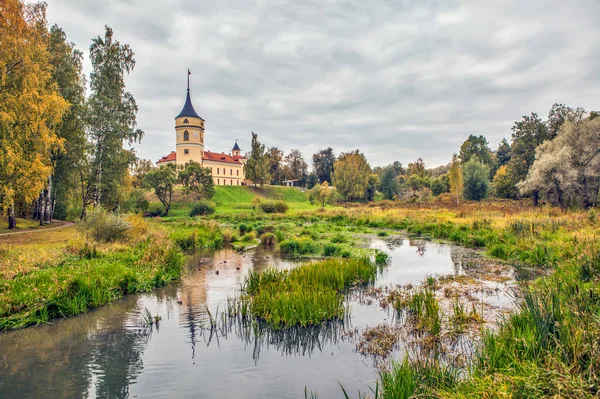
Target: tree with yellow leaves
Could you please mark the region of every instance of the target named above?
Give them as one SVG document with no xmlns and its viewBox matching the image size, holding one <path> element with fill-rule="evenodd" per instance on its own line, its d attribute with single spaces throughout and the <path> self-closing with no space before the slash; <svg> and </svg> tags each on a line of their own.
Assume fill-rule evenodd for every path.
<svg viewBox="0 0 600 399">
<path fill-rule="evenodd" d="M 449 182 L 450 186 L 450 191 L 451 195 L 455 198 L 457 206 L 459 205 L 460 198 L 462 194 L 464 185 L 462 168 L 458 156 L 454 154 L 450 165 L 450 169 L 448 173 Z"/>
<path fill-rule="evenodd" d="M 68 103 L 58 93 L 56 84 L 53 80 L 48 45 L 48 34 L 45 3 L 37 3 L 27 4 L 20 0 L 3 0 L 0 4 L 0 73 L 0 213 L 8 213 L 9 228 L 16 227 L 15 207 L 16 203 L 33 203 L 44 188 L 52 171 L 50 156 L 52 150 L 62 146 L 62 142 L 55 133 L 55 126 L 60 122 L 64 112 L 68 109 Z"/>
</svg>

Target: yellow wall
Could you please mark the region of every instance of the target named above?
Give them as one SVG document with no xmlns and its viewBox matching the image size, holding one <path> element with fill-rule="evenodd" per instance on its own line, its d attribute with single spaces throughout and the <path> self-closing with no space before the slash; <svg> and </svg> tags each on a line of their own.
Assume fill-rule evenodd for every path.
<svg viewBox="0 0 600 399">
<path fill-rule="evenodd" d="M 176 132 L 176 140 L 177 162 L 178 166 L 184 164 L 192 160 L 201 164 L 204 150 L 204 122 L 202 119 L 193 117 L 180 117 L 176 119 L 176 124 L 175 128 Z M 188 141 L 184 140 L 186 130 L 188 133 Z M 184 154 L 186 149 L 188 150 L 188 154 Z"/>
<path fill-rule="evenodd" d="M 214 185 L 241 185 L 245 180 L 244 170 L 242 164 L 235 164 L 223 162 L 212 161 L 204 160 L 203 166 L 211 169 Z"/>
</svg>

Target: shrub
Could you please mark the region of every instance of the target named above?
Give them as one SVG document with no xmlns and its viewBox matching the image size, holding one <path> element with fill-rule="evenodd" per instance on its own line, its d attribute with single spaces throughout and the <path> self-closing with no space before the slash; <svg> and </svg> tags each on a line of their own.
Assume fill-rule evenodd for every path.
<svg viewBox="0 0 600 399">
<path fill-rule="evenodd" d="M 277 241 L 278 242 L 282 242 L 285 238 L 285 236 L 283 232 L 284 231 L 278 230 L 275 233 L 275 234 Z"/>
<path fill-rule="evenodd" d="M 241 241 L 247 242 L 252 241 L 256 239 L 256 236 L 254 232 L 248 232 L 250 233 L 246 233 L 241 239 Z"/>
<path fill-rule="evenodd" d="M 331 242 L 334 243 L 343 243 L 347 242 L 347 238 L 340 234 L 335 235 L 337 236 L 332 237 Z"/>
<path fill-rule="evenodd" d="M 199 202 L 195 204 L 189 214 L 190 217 L 198 216 L 199 215 L 204 216 L 213 214 L 215 211 L 214 203 L 213 205 L 211 202 L 205 201 L 199 201 Z"/>
<path fill-rule="evenodd" d="M 299 239 L 299 240 L 291 239 L 280 242 L 280 249 L 282 253 L 287 254 L 305 255 L 312 254 L 316 254 L 320 252 L 320 248 L 318 244 L 311 240 L 307 239 Z"/>
<path fill-rule="evenodd" d="M 279 200 L 277 201 L 267 201 L 259 203 L 259 207 L 263 212 L 268 213 L 283 213 L 287 212 L 288 208 L 288 204 L 283 201 Z"/>
<path fill-rule="evenodd" d="M 223 241 L 225 243 L 231 243 L 235 241 L 237 241 L 238 237 L 237 238 L 236 232 L 230 229 L 226 229 L 222 231 Z"/>
<path fill-rule="evenodd" d="M 125 238 L 126 234 L 131 227 L 129 223 L 121 216 L 107 211 L 99 207 L 97 207 L 90 212 L 80 226 L 84 233 L 89 237 L 99 242 L 113 242 Z"/>
<path fill-rule="evenodd" d="M 149 207 L 149 201 L 145 197 L 145 190 L 141 189 L 134 189 L 129 196 L 129 198 L 124 202 L 123 209 L 128 212 L 136 212 L 136 213 L 140 212 L 142 213 L 147 211 Z"/>
<path fill-rule="evenodd" d="M 340 248 L 336 245 L 334 244 L 326 244 L 323 249 L 323 255 L 327 257 L 331 257 L 335 256 L 340 252 Z"/>
<path fill-rule="evenodd" d="M 389 235 L 390 234 L 386 231 L 380 231 L 376 234 L 380 237 L 385 237 Z"/>
<path fill-rule="evenodd" d="M 239 230 L 241 235 L 243 235 L 253 230 L 253 226 L 251 225 L 247 225 L 243 223 L 242 222 L 239 226 Z"/>
<path fill-rule="evenodd" d="M 388 263 L 390 258 L 388 254 L 384 252 L 380 251 L 379 250 L 376 254 L 375 258 L 376 264 L 380 265 L 384 265 Z"/>
<path fill-rule="evenodd" d="M 265 246 L 273 246 L 276 242 L 276 238 L 274 234 L 269 232 L 265 233 L 260 237 L 261 244 Z"/>
</svg>

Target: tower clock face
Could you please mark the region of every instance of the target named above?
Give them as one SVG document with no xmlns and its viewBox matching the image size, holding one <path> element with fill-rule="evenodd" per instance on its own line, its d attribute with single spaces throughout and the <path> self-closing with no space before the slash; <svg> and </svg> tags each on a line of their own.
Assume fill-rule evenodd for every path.
<svg viewBox="0 0 600 399">
<path fill-rule="evenodd" d="M 196 137 L 198 137 L 198 132 L 194 132 L 194 137 L 198 138 Z"/>
</svg>

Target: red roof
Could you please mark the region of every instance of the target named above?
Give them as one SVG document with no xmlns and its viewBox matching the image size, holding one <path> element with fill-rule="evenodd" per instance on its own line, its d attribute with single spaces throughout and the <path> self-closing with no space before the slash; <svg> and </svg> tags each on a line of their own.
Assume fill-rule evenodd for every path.
<svg viewBox="0 0 600 399">
<path fill-rule="evenodd" d="M 166 156 L 164 156 L 159 160 L 155 163 L 160 163 L 167 162 L 176 161 L 176 153 L 177 152 L 173 151 L 171 153 Z"/>
<path fill-rule="evenodd" d="M 242 163 L 239 161 L 246 158 L 242 156 L 232 156 L 228 154 L 222 153 L 218 153 L 207 151 L 204 152 L 203 160 L 222 162 L 238 164 Z M 164 156 L 159 160 L 155 163 L 163 163 L 167 162 L 176 161 L 177 155 L 175 151 L 173 151 L 166 156 Z"/>
<path fill-rule="evenodd" d="M 223 153 L 218 153 L 207 151 L 204 152 L 203 160 L 222 162 L 230 163 L 241 164 L 240 160 L 245 158 L 241 156 L 233 156 Z"/>
</svg>

